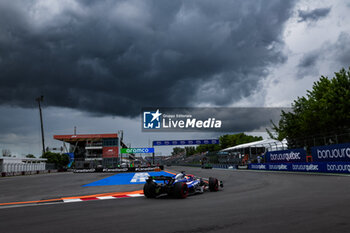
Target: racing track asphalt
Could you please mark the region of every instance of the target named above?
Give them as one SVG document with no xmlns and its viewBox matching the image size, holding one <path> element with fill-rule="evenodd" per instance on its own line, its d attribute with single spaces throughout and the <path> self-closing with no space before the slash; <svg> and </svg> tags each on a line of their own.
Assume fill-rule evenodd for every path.
<svg viewBox="0 0 350 233">
<path fill-rule="evenodd" d="M 224 181 L 225 187 L 223 191 L 192 196 L 185 199 L 172 199 L 168 198 L 152 199 L 147 199 L 143 197 L 114 200 L 108 200 L 34 206 L 0 209 L 0 232 L 43 232 L 47 233 L 64 232 L 118 232 L 122 233 L 133 232 L 160 232 L 183 233 L 191 232 L 195 233 L 206 232 L 280 232 L 284 233 L 293 232 L 348 232 L 350 228 L 349 216 L 350 208 L 350 177 L 297 174 L 289 174 L 265 172 L 218 170 L 203 170 L 199 168 L 169 167 L 173 170 L 182 171 L 204 177 L 214 176 Z"/>
</svg>

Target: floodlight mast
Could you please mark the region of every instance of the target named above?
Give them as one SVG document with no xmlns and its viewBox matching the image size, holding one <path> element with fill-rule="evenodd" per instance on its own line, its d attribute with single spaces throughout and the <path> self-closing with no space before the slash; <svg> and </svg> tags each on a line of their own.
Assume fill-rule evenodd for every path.
<svg viewBox="0 0 350 233">
<path fill-rule="evenodd" d="M 42 154 L 45 154 L 45 149 L 44 134 L 43 124 L 42 113 L 41 104 L 40 104 L 43 100 L 43 98 L 45 97 L 41 96 L 37 98 L 36 97 L 36 102 L 37 100 L 38 104 L 40 116 L 41 129 L 42 143 Z"/>
</svg>

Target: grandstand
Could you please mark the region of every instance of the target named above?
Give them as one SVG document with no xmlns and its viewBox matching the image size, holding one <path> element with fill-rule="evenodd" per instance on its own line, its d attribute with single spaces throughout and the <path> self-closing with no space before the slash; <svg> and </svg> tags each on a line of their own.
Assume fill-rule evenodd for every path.
<svg viewBox="0 0 350 233">
<path fill-rule="evenodd" d="M 283 150 L 288 148 L 287 140 L 285 139 L 281 141 L 280 141 L 273 139 L 264 139 L 266 140 L 257 141 L 238 145 L 224 149 L 220 151 L 222 153 L 218 153 L 220 163 L 221 162 L 226 160 L 229 161 L 237 161 L 243 159 L 243 160 L 252 161 L 256 161 L 258 158 L 258 156 L 262 156 L 264 154 L 268 151 L 272 151 Z"/>
<path fill-rule="evenodd" d="M 87 168 L 96 168 L 101 165 L 105 168 L 113 168 L 118 166 L 121 162 L 121 156 L 119 156 L 119 152 L 118 141 L 119 139 L 118 134 L 74 134 L 72 135 L 54 135 L 54 139 L 58 140 L 63 142 L 63 145 L 67 152 L 74 153 L 74 158 L 75 168 Z M 120 144 L 121 148 L 126 148 L 126 145 L 120 139 Z M 67 142 L 69 145 L 69 150 L 66 146 Z"/>
</svg>

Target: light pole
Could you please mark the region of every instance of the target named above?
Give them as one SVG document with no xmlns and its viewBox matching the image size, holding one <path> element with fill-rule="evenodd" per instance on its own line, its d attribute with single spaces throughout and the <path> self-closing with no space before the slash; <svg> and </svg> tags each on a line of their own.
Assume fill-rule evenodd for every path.
<svg viewBox="0 0 350 233">
<path fill-rule="evenodd" d="M 36 98 L 36 100 L 38 103 L 39 110 L 40 116 L 41 129 L 42 143 L 42 152 L 44 155 L 45 151 L 45 147 L 44 136 L 43 121 L 42 116 L 41 104 L 40 104 L 43 100 L 43 96 L 39 96 L 41 97 Z"/>
<path fill-rule="evenodd" d="M 119 163 L 120 167 L 122 163 L 122 158 L 121 149 L 122 141 L 121 143 L 123 131 L 122 130 L 118 130 L 118 155 L 120 155 Z"/>
</svg>

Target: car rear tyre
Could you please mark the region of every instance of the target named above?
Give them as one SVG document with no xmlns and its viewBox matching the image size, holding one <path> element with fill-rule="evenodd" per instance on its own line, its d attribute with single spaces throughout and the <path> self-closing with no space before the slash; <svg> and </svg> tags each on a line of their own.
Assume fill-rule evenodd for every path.
<svg viewBox="0 0 350 233">
<path fill-rule="evenodd" d="M 212 177 L 210 177 L 209 180 L 209 189 L 211 192 L 215 192 L 219 190 L 219 183 L 217 179 Z"/>
<path fill-rule="evenodd" d="M 148 198 L 155 198 L 156 196 L 156 183 L 152 181 L 150 182 L 146 182 L 143 189 L 144 193 L 144 195 Z"/>
<path fill-rule="evenodd" d="M 188 188 L 186 183 L 184 182 L 177 182 L 179 183 L 175 183 L 173 193 L 175 197 L 180 198 L 186 198 L 188 195 Z"/>
</svg>

